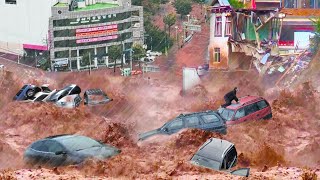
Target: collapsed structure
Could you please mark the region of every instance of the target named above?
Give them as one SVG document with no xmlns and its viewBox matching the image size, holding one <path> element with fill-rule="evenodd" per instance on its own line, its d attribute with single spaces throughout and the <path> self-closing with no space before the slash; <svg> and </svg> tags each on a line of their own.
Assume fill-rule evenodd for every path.
<svg viewBox="0 0 320 180">
<path fill-rule="evenodd" d="M 209 60 L 210 67 L 214 69 L 229 69 L 233 67 L 229 65 L 240 64 L 236 62 L 230 62 L 232 61 L 230 57 L 231 53 L 241 52 L 258 60 L 262 60 L 263 64 L 270 58 L 279 58 L 278 42 L 281 34 L 281 20 L 284 16 L 276 9 L 263 10 L 251 9 L 233 9 L 227 0 L 215 0 L 211 2 L 210 14 L 211 12 L 210 27 L 210 33 L 209 54 L 210 59 Z"/>
</svg>

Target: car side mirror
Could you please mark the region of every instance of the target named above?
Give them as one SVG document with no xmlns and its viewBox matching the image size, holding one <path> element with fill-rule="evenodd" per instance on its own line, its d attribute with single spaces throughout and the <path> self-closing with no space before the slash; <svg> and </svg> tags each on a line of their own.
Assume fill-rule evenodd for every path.
<svg viewBox="0 0 320 180">
<path fill-rule="evenodd" d="M 250 169 L 251 168 L 241 168 L 230 172 L 232 175 L 236 175 L 240 176 L 249 177 Z"/>
<path fill-rule="evenodd" d="M 55 155 L 64 155 L 68 154 L 64 151 L 59 151 L 55 152 Z"/>
</svg>

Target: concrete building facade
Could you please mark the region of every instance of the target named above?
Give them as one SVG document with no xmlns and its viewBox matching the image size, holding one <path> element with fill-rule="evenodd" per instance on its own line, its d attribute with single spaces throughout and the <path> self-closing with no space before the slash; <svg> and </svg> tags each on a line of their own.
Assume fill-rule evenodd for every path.
<svg viewBox="0 0 320 180">
<path fill-rule="evenodd" d="M 123 50 L 129 49 L 134 43 L 143 44 L 144 40 L 143 11 L 143 6 L 132 6 L 130 0 L 120 0 L 116 1 L 110 0 L 87 0 L 85 1 L 77 1 L 77 7 L 73 9 L 71 8 L 73 1 L 61 1 L 52 7 L 51 11 L 52 15 L 49 26 L 50 32 L 50 39 L 49 37 L 51 67 L 52 69 L 63 68 L 71 70 L 80 70 L 88 67 L 88 64 L 84 64 L 83 57 L 90 53 L 90 64 L 93 69 L 99 66 L 108 66 L 108 47 L 115 45 L 121 45 Z"/>
<path fill-rule="evenodd" d="M 59 1 L 57 0 L 34 0 L 30 1 L 22 0 L 0 0 L 0 16 L 2 20 L 0 24 L 0 48 L 5 51 L 6 50 L 12 51 L 17 53 L 21 53 L 22 49 L 27 49 L 46 50 L 48 49 L 46 40 L 48 35 L 49 23 L 49 18 L 51 15 L 51 7 Z"/>
</svg>

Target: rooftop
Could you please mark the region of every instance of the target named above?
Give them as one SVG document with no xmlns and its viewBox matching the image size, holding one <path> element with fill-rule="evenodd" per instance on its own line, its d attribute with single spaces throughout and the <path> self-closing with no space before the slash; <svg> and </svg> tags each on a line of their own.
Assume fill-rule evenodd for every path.
<svg viewBox="0 0 320 180">
<path fill-rule="evenodd" d="M 318 9 L 307 9 L 299 8 L 293 9 L 295 8 L 286 9 L 288 8 L 284 8 L 279 11 L 288 15 L 286 16 L 297 16 L 314 17 L 319 17 L 320 15 L 320 10 Z"/>
<path fill-rule="evenodd" d="M 261 97 L 257 96 L 245 96 L 240 98 L 239 99 L 239 103 L 235 104 L 235 103 L 230 105 L 230 106 L 227 107 L 227 109 L 233 109 L 231 110 L 237 109 L 242 106 L 246 103 L 252 101 L 256 99 L 262 99 Z"/>
<path fill-rule="evenodd" d="M 68 5 L 68 3 L 62 3 L 58 2 L 58 3 L 53 6 L 56 7 L 67 7 Z"/>
<path fill-rule="evenodd" d="M 91 5 L 87 5 L 87 6 L 83 8 L 78 8 L 74 10 L 76 11 L 84 11 L 93 10 L 102 9 L 116 7 L 120 6 L 118 4 L 106 3 L 98 3 Z"/>
</svg>

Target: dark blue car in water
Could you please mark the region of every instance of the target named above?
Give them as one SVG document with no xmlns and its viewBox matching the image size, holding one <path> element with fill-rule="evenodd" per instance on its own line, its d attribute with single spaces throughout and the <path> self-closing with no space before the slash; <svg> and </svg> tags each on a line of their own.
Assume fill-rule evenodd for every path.
<svg viewBox="0 0 320 180">
<path fill-rule="evenodd" d="M 40 88 L 36 86 L 31 84 L 26 84 L 28 85 L 24 85 L 14 97 L 13 100 L 15 100 L 20 101 L 29 99 L 33 97 L 36 93 L 41 91 L 41 88 Z"/>
<path fill-rule="evenodd" d="M 26 150 L 24 154 L 24 160 L 27 164 L 32 165 L 57 166 L 76 164 L 82 163 L 84 161 L 88 158 L 103 160 L 119 154 L 122 151 L 110 145 L 104 144 L 88 137 L 74 134 L 70 135 L 66 134 L 64 135 L 58 135 L 45 138 L 37 141 L 31 144 Z"/>
<path fill-rule="evenodd" d="M 139 135 L 139 140 L 143 140 L 151 136 L 158 134 L 165 134 L 170 135 L 179 131 L 185 128 L 194 128 L 199 129 L 226 134 L 226 128 L 225 121 L 221 118 L 217 112 L 210 110 L 206 111 L 187 114 L 180 114 L 179 116 L 172 120 L 166 123 L 161 127 L 159 128 Z"/>
</svg>

